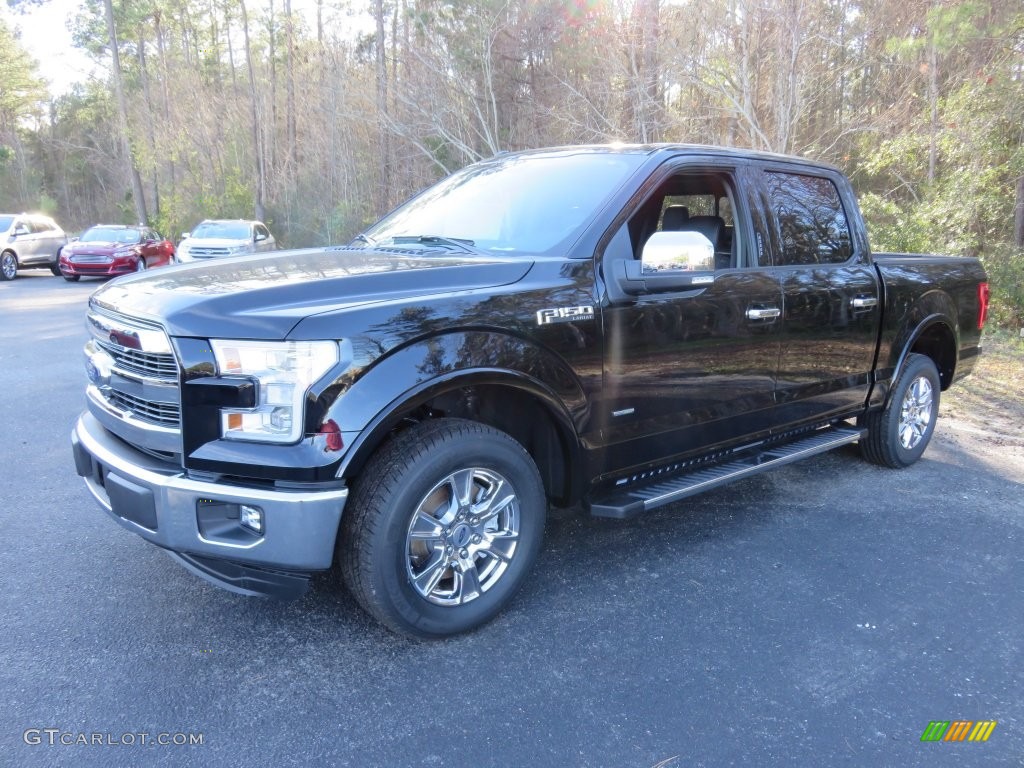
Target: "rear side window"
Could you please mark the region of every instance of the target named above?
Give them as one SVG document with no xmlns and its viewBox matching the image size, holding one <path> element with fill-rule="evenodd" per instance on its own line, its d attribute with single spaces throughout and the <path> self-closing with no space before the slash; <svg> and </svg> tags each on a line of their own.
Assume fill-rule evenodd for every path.
<svg viewBox="0 0 1024 768">
<path fill-rule="evenodd" d="M 836 185 L 828 178 L 807 175 L 775 172 L 767 172 L 765 176 L 773 215 L 777 222 L 781 251 L 776 260 L 777 265 L 836 264 L 846 262 L 852 255 L 852 241 L 848 223 Z"/>
</svg>

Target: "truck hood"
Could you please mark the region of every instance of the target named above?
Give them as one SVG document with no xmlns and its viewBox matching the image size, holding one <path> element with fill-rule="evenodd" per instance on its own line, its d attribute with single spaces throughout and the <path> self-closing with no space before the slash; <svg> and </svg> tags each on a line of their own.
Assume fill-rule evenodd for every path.
<svg viewBox="0 0 1024 768">
<path fill-rule="evenodd" d="M 173 336 L 276 340 L 284 339 L 299 321 L 316 314 L 348 309 L 365 304 L 494 287 L 519 281 L 534 263 L 530 260 L 424 251 L 422 255 L 409 251 L 387 252 L 344 247 L 296 251 L 278 251 L 256 256 L 250 255 L 194 263 L 118 278 L 96 291 L 90 302 L 121 314 L 159 322 Z"/>
</svg>

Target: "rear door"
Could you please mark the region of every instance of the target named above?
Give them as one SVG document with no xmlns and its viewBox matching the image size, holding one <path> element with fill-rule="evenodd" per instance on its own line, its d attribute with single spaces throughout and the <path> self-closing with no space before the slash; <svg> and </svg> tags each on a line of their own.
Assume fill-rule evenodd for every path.
<svg viewBox="0 0 1024 768">
<path fill-rule="evenodd" d="M 761 191 L 769 218 L 773 258 L 783 290 L 782 345 L 776 388 L 778 430 L 826 420 L 857 408 L 866 402 L 877 344 L 881 308 L 878 275 L 870 261 L 866 237 L 850 223 L 860 220 L 840 191 L 847 188 L 843 177 L 826 169 L 760 165 Z"/>
<path fill-rule="evenodd" d="M 602 264 L 609 295 L 603 310 L 605 341 L 603 398 L 598 406 L 608 472 L 711 448 L 768 431 L 773 424 L 774 382 L 780 349 L 781 286 L 766 260 L 764 221 L 747 193 L 746 166 L 737 160 L 726 167 L 690 161 L 667 167 L 645 197 L 633 202 L 633 209 L 606 247 Z M 714 238 L 714 269 L 695 274 L 694 284 L 684 289 L 625 293 L 618 280 L 624 265 L 639 259 L 645 242 L 655 233 L 669 230 L 704 233 Z"/>
</svg>

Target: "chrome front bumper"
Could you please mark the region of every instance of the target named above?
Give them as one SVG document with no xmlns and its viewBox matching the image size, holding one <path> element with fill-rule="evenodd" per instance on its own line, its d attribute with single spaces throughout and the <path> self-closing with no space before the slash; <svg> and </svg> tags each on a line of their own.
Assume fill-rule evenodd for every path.
<svg viewBox="0 0 1024 768">
<path fill-rule="evenodd" d="M 332 563 L 339 524 L 348 493 L 346 487 L 307 491 L 255 488 L 189 479 L 181 469 L 135 450 L 106 430 L 88 411 L 80 416 L 71 435 L 77 471 L 101 506 L 119 524 L 168 551 L 191 571 L 226 589 L 241 593 L 292 597 L 304 592 L 310 572 L 328 569 Z M 238 505 L 258 506 L 263 512 L 263 534 L 258 534 L 242 526 L 236 515 Z"/>
</svg>

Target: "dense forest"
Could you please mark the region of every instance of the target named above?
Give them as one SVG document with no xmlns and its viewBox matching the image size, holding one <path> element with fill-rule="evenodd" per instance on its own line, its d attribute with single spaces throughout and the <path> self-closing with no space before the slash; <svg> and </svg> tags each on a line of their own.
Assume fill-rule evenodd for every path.
<svg viewBox="0 0 1024 768">
<path fill-rule="evenodd" d="M 420 187 L 474 160 L 506 150 L 572 143 L 673 141 L 748 147 L 825 159 L 847 170 L 857 187 L 876 248 L 977 254 L 984 259 L 994 283 L 996 322 L 1019 328 L 1024 319 L 1024 4 L 1019 0 L 401 0 L 301 0 L 230 0 L 86 0 L 70 23 L 76 43 L 110 74 L 53 99 L 10 25 L 0 26 L 0 210 L 51 212 L 70 232 L 98 221 L 147 221 L 174 237 L 205 217 L 262 217 L 289 247 L 343 242 Z M 19 6 L 47 0 L 7 0 L 17 14 Z"/>
</svg>

